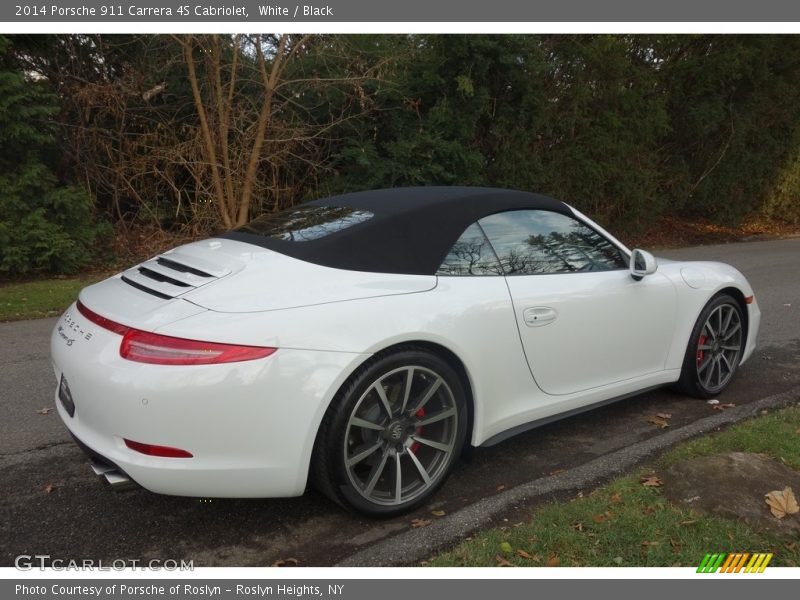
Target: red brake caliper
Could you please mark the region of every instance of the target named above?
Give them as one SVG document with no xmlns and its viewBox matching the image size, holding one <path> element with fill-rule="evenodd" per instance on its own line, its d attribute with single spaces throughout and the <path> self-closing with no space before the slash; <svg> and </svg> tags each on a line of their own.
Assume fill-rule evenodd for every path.
<svg viewBox="0 0 800 600">
<path fill-rule="evenodd" d="M 704 356 L 704 350 L 698 349 L 696 359 L 698 368 L 701 364 Z M 698 346 L 706 344 L 707 338 L 706 336 L 701 334 L 698 342 Z"/>
<path fill-rule="evenodd" d="M 410 452 L 416 454 L 421 444 L 415 441 L 410 448 Z M 418 410 L 415 415 L 418 419 L 422 419 L 425 415 L 424 407 Z M 422 433 L 423 427 L 418 427 L 415 431 L 415 435 L 419 435 Z"/>
</svg>

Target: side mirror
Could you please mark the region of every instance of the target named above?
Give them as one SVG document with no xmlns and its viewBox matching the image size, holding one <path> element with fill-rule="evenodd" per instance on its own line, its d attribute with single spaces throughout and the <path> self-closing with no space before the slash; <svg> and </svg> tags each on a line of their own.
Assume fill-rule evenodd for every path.
<svg viewBox="0 0 800 600">
<path fill-rule="evenodd" d="M 631 254 L 630 265 L 630 273 L 633 279 L 637 281 L 648 275 L 653 274 L 657 269 L 657 263 L 655 257 L 648 252 L 638 249 L 634 249 Z"/>
</svg>

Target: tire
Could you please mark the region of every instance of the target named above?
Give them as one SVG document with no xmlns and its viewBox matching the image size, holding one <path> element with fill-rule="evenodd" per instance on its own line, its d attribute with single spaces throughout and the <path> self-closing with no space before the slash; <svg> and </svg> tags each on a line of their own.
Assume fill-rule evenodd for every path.
<svg viewBox="0 0 800 600">
<path fill-rule="evenodd" d="M 341 506 L 372 516 L 389 517 L 410 511 L 425 503 L 439 489 L 451 472 L 463 448 L 467 427 L 466 393 L 460 377 L 446 361 L 432 353 L 409 345 L 385 354 L 379 354 L 358 370 L 339 391 L 327 411 L 316 439 L 311 468 L 313 485 Z"/>
<path fill-rule="evenodd" d="M 746 339 L 745 319 L 741 307 L 735 298 L 727 294 L 720 294 L 711 299 L 701 313 L 692 331 L 687 347 L 680 378 L 675 387 L 676 391 L 701 399 L 714 398 L 723 392 L 732 381 L 741 359 Z"/>
</svg>

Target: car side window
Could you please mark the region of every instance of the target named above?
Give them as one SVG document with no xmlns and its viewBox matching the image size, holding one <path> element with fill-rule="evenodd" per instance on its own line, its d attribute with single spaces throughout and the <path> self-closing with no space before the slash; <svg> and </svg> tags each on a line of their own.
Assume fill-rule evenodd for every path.
<svg viewBox="0 0 800 600">
<path fill-rule="evenodd" d="M 522 275 L 605 271 L 627 268 L 627 262 L 620 249 L 598 232 L 578 220 L 563 214 L 541 210 L 516 210 L 491 215 L 480 220 L 479 224 L 495 250 L 505 275 Z"/>
<path fill-rule="evenodd" d="M 502 275 L 503 271 L 489 242 L 478 224 L 474 223 L 469 227 L 465 231 L 455 243 L 437 271 L 437 275 L 454 276 L 469 276 Z"/>
</svg>

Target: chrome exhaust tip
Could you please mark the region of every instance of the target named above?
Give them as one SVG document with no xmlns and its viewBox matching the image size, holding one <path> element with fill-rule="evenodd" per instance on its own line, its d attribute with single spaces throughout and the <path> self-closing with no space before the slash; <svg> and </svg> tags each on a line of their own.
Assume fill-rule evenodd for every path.
<svg viewBox="0 0 800 600">
<path fill-rule="evenodd" d="M 137 484 L 132 480 L 114 467 L 93 459 L 90 462 L 90 466 L 96 475 L 104 478 L 114 491 L 122 491 L 136 488 Z"/>
<path fill-rule="evenodd" d="M 105 473 L 110 472 L 115 470 L 115 468 L 107 464 L 101 462 L 94 459 L 90 459 L 89 462 L 90 466 L 94 472 L 98 476 L 103 476 Z"/>
<path fill-rule="evenodd" d="M 136 488 L 137 486 L 130 478 L 122 474 L 119 471 L 113 470 L 103 474 L 106 480 L 111 486 L 114 491 L 130 490 Z"/>
</svg>

